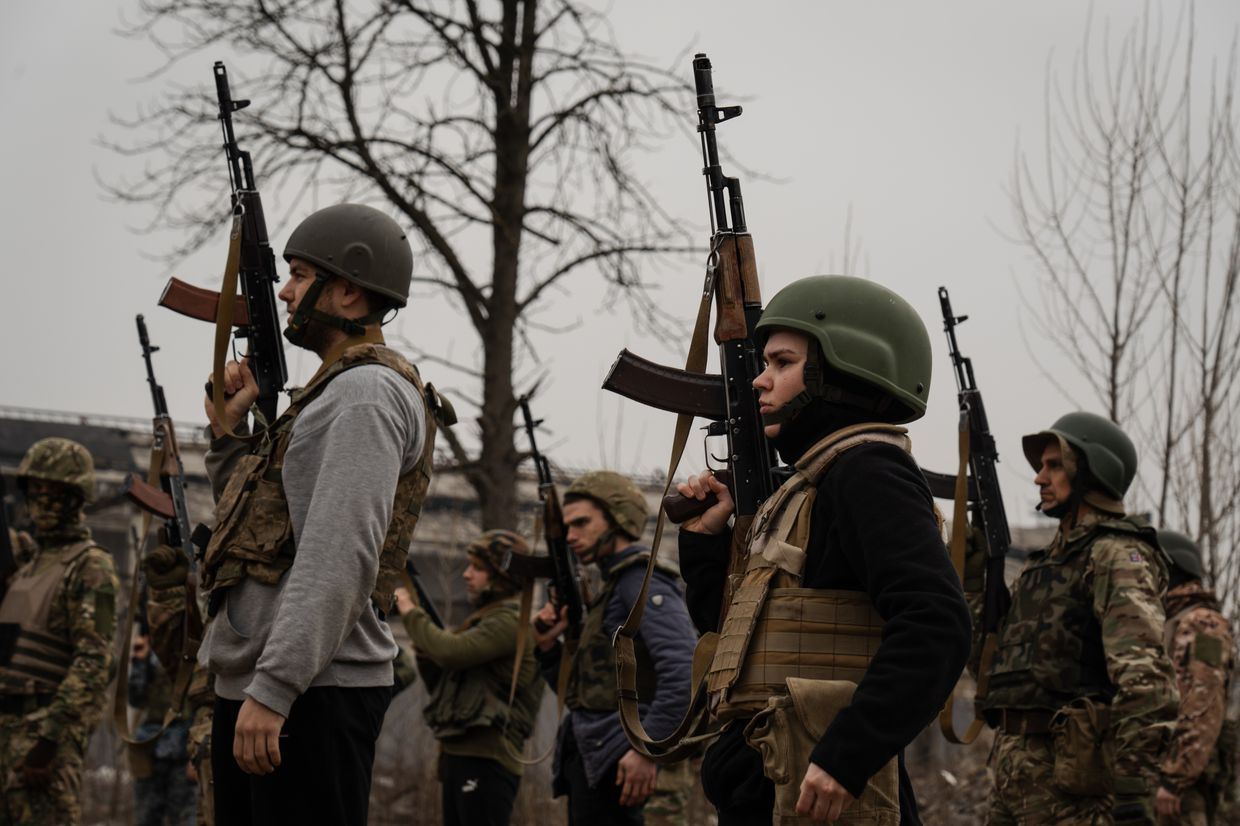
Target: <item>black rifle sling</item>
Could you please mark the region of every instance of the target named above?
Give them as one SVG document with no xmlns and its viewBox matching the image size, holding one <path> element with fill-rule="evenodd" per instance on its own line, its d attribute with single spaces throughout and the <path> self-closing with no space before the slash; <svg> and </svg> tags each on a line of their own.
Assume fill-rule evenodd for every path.
<svg viewBox="0 0 1240 826">
<path fill-rule="evenodd" d="M 666 517 L 665 511 L 661 508 L 657 521 L 650 555 L 640 591 L 624 623 L 617 629 L 613 641 L 617 661 L 618 707 L 621 723 L 634 750 L 658 762 L 673 762 L 687 757 L 708 736 L 696 737 L 706 717 L 705 678 L 719 638 L 716 632 L 707 633 L 700 638 L 695 649 L 692 673 L 692 693 L 689 706 L 679 726 L 668 736 L 659 740 L 652 739 L 641 724 L 637 693 L 637 663 L 635 642 L 644 612 L 651 578 L 655 569 Z M 714 294 L 718 241 L 710 256 L 699 308 L 685 365 L 686 372 L 704 374 L 707 362 L 707 338 L 710 308 Z M 668 495 L 695 417 L 680 413 L 677 419 L 663 496 Z"/>
</svg>

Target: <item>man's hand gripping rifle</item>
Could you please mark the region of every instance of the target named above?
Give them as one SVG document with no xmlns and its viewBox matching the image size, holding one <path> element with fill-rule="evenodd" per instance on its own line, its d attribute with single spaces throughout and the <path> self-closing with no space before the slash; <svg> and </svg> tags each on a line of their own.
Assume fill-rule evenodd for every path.
<svg viewBox="0 0 1240 826">
<path fill-rule="evenodd" d="M 135 569 L 126 621 L 122 629 L 117 665 L 118 678 L 113 699 L 113 719 L 116 729 L 127 742 L 138 743 L 130 731 L 126 707 L 131 633 L 136 619 L 147 616 L 146 610 L 139 605 L 148 599 L 148 590 L 184 589 L 184 608 L 175 619 L 160 624 L 158 631 L 147 625 L 156 652 L 173 681 L 173 702 L 163 722 L 165 728 L 174 720 L 186 695 L 202 633 L 202 622 L 196 598 L 196 556 L 185 491 L 185 474 L 173 423 L 168 410 L 164 390 L 155 377 L 152 356 L 160 348 L 151 344 L 143 315 L 138 314 L 136 324 L 154 410 L 152 446 L 147 480 L 133 473 L 124 482 L 123 494 L 145 513 L 135 562 L 141 564 L 146 576 L 140 587 Z M 153 516 L 161 519 L 159 546 L 147 555 L 142 554 Z"/>
<path fill-rule="evenodd" d="M 221 412 L 224 400 L 222 376 L 230 331 L 235 328 L 235 338 L 246 340 L 248 364 L 260 388 L 256 406 L 268 424 L 276 418 L 278 396 L 288 381 L 275 288 L 279 279 L 268 236 L 261 199 L 255 184 L 250 153 L 239 148 L 234 132 L 232 113 L 250 105 L 250 100 L 233 100 L 223 62 L 214 63 L 214 74 L 231 189 L 232 217 L 229 252 L 221 290 L 217 292 L 200 288 L 172 277 L 158 302 L 163 306 L 190 317 L 216 323 L 214 379 L 208 389 L 221 422 L 227 421 Z M 238 277 L 243 294 L 236 294 Z"/>
<path fill-rule="evenodd" d="M 741 107 L 716 105 L 710 60 L 700 53 L 693 60 L 698 120 L 712 232 L 701 300 L 684 370 L 657 365 L 623 350 L 602 386 L 638 402 L 678 414 L 663 509 L 657 524 L 652 554 L 643 586 L 626 621 L 616 632 L 620 714 L 632 747 L 659 762 L 671 762 L 689 754 L 707 722 L 703 674 L 695 668 L 692 704 L 682 724 L 669 736 L 654 742 L 645 731 L 638 715 L 635 640 L 642 619 L 665 517 L 681 522 L 715 504 L 713 494 L 703 503 L 666 495 L 681 457 L 694 416 L 709 419 L 708 434 L 727 437 L 728 485 L 736 506 L 727 581 L 723 583 L 722 607 L 729 604 L 731 587 L 741 571 L 746 533 L 761 503 L 774 491 L 774 452 L 766 440 L 753 381 L 762 370 L 762 358 L 751 334 L 763 311 L 751 234 L 747 230 L 739 179 L 723 175 L 716 139 L 716 125 L 742 114 Z M 714 337 L 719 350 L 721 375 L 706 374 L 707 350 L 706 335 L 712 301 L 716 307 Z M 701 638 L 695 662 L 709 663 L 717 637 L 712 633 Z"/>
<path fill-rule="evenodd" d="M 958 389 L 960 448 L 960 468 L 955 480 L 951 546 L 953 562 L 964 581 L 966 566 L 965 556 L 969 539 L 969 524 L 971 515 L 973 542 L 984 544 L 985 558 L 981 630 L 976 699 L 986 696 L 989 669 L 995 652 L 999 622 L 1009 609 L 1010 597 L 1004 578 L 1004 565 L 1011 540 L 997 475 L 998 453 L 989 426 L 981 394 L 974 377 L 971 359 L 963 356 L 957 344 L 955 328 L 969 317 L 954 315 L 947 289 L 941 286 L 938 292 L 951 359 Z M 940 727 L 949 742 L 965 744 L 973 742 L 984 722 L 976 717 L 963 735 L 956 735 L 952 718 L 951 698 L 940 716 Z"/>
</svg>

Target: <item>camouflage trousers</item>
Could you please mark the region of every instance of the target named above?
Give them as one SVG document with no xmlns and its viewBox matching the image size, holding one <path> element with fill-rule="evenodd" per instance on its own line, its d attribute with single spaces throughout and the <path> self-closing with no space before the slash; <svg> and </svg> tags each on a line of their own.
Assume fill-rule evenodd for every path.
<svg viewBox="0 0 1240 826">
<path fill-rule="evenodd" d="M 1059 791 L 1052 782 L 1054 759 L 1050 734 L 1014 735 L 997 732 L 989 760 L 995 781 L 986 822 L 990 826 L 1109 826 L 1112 822 L 1113 799 L 1109 796 L 1089 797 L 1070 795 Z"/>
<path fill-rule="evenodd" d="M 1159 826 L 1207 826 L 1213 821 L 1209 814 L 1206 799 L 1201 790 L 1197 788 L 1190 788 L 1181 795 L 1181 808 L 1180 815 L 1175 817 L 1167 817 L 1159 816 Z"/>
<path fill-rule="evenodd" d="M 196 709 L 192 722 L 189 735 L 189 744 L 190 760 L 194 770 L 197 787 L 197 826 L 215 826 L 214 805 L 213 771 L 211 760 L 211 745 L 212 707 L 205 706 Z"/>
<path fill-rule="evenodd" d="M 51 781 L 44 786 L 27 787 L 16 770 L 37 740 L 37 729 L 46 712 L 40 708 L 27 714 L 0 714 L 0 826 L 76 826 L 80 821 L 79 793 L 83 746 L 70 737 L 62 741 L 52 765 Z"/>
<path fill-rule="evenodd" d="M 688 760 L 661 766 L 658 771 L 655 790 L 647 800 L 643 812 L 645 826 L 687 826 L 688 802 L 695 775 Z"/>
</svg>

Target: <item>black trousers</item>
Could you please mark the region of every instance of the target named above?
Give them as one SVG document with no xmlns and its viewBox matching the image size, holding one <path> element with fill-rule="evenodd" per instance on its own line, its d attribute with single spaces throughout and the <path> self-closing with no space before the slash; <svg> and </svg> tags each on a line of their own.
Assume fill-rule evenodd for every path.
<svg viewBox="0 0 1240 826">
<path fill-rule="evenodd" d="M 561 759 L 561 774 L 568 787 L 568 826 L 641 826 L 644 822 L 643 812 L 644 802 L 637 806 L 621 806 L 619 802 L 620 787 L 615 784 L 615 763 L 604 773 L 596 787 L 590 788 L 575 735 L 570 731 L 563 741 Z"/>
<path fill-rule="evenodd" d="M 391 687 L 346 688 L 311 687 L 294 702 L 280 737 L 281 765 L 270 775 L 246 775 L 234 760 L 232 747 L 236 722 L 242 702 L 217 698 L 212 728 L 212 761 L 216 823 L 232 826 L 304 826 L 311 823 L 324 826 L 356 826 L 366 823 L 376 741 L 391 697 Z"/>
<path fill-rule="evenodd" d="M 509 826 L 513 805 L 521 778 L 504 769 L 496 760 L 476 757 L 441 754 L 439 761 L 444 826 Z"/>
</svg>

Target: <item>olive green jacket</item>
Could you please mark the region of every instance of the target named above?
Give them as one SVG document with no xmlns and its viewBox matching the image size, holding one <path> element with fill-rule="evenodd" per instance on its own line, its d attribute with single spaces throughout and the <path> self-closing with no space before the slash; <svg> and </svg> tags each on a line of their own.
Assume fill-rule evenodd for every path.
<svg viewBox="0 0 1240 826">
<path fill-rule="evenodd" d="M 519 758 L 536 721 L 543 688 L 534 657 L 532 638 L 528 643 L 521 662 L 516 694 L 509 708 L 508 699 L 517 644 L 518 604 L 514 598 L 484 604 L 456 630 L 437 629 L 425 612 L 417 608 L 401 617 L 419 658 L 420 671 L 431 697 L 423 713 L 445 754 L 491 759 L 518 776 L 524 768 Z"/>
</svg>

